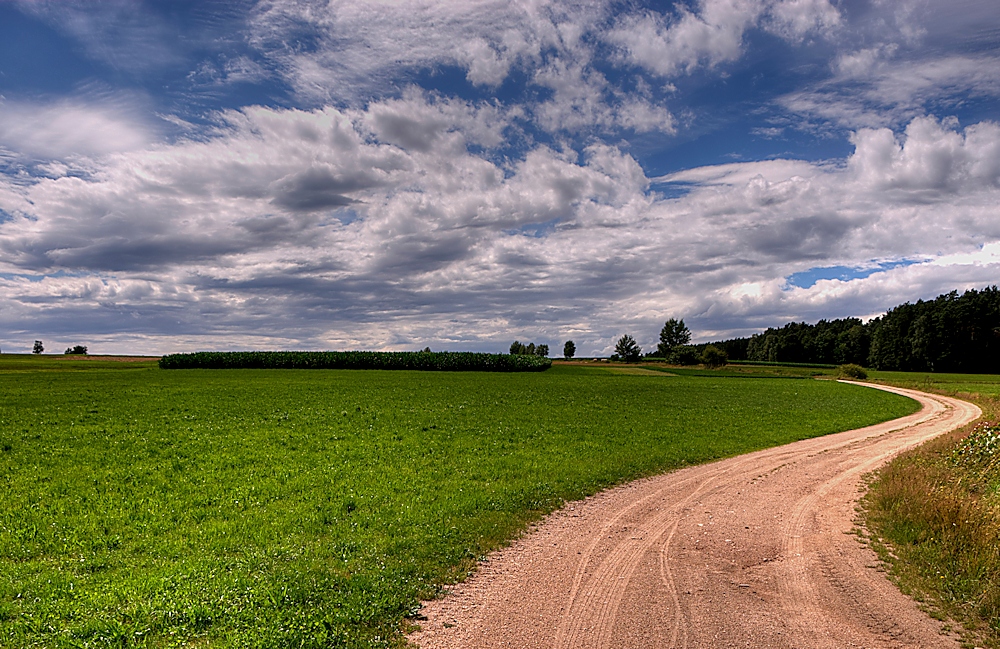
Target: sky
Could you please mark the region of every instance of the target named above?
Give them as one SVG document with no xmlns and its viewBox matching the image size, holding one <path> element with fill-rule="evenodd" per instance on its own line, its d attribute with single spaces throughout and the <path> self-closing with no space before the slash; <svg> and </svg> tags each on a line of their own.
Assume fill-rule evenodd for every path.
<svg viewBox="0 0 1000 649">
<path fill-rule="evenodd" d="M 27 353 L 37 338 L 51 352 L 82 343 L 93 353 L 157 354 L 214 349 L 336 349 L 505 351 L 513 340 L 548 344 L 556 356 L 570 338 L 581 355 L 607 355 L 625 332 L 650 350 L 667 318 L 683 318 L 697 342 L 744 336 L 792 321 L 875 316 L 900 303 L 997 283 L 1000 278 L 1000 8 L 994 0 L 696 0 L 685 2 L 417 0 L 116 1 L 0 0 L 0 350 Z"/>
</svg>

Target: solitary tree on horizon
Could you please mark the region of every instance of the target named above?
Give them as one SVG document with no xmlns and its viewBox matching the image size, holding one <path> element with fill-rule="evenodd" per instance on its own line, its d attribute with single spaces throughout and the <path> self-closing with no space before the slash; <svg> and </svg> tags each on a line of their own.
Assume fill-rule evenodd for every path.
<svg viewBox="0 0 1000 649">
<path fill-rule="evenodd" d="M 575 343 L 571 340 L 567 340 L 564 345 L 564 358 L 569 359 L 573 358 L 575 354 L 576 350 Z"/>
<path fill-rule="evenodd" d="M 617 342 L 615 348 L 616 356 L 621 360 L 627 363 L 638 362 L 641 357 L 641 349 L 637 344 L 634 338 L 628 334 L 624 334 Z"/>
<path fill-rule="evenodd" d="M 43 342 L 39 340 L 35 340 L 32 351 L 33 354 L 41 354 L 44 350 Z"/>
<path fill-rule="evenodd" d="M 660 332 L 657 348 L 657 354 L 664 358 L 668 358 L 675 349 L 689 343 L 691 338 L 691 334 L 684 321 L 672 318 L 667 320 Z"/>
</svg>

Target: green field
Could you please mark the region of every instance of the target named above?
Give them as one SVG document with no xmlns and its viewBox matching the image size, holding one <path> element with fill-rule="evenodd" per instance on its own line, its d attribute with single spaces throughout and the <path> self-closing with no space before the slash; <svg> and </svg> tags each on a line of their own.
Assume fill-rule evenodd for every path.
<svg viewBox="0 0 1000 649">
<path fill-rule="evenodd" d="M 955 374 L 947 373 L 935 374 L 923 372 L 903 372 L 871 371 L 868 376 L 873 380 L 898 386 L 931 391 L 959 397 L 975 398 L 1000 398 L 1000 375 L 992 374 Z"/>
<path fill-rule="evenodd" d="M 914 410 L 916 402 L 870 389 L 810 379 L 767 379 L 692 371 L 679 374 L 561 365 L 541 374 L 510 374 L 311 370 L 157 370 L 154 363 L 120 363 L 108 360 L 0 356 L 0 647 L 359 647 L 399 645 L 405 618 L 444 584 L 464 576 L 477 559 L 559 504 L 639 476 L 901 416 Z"/>
</svg>

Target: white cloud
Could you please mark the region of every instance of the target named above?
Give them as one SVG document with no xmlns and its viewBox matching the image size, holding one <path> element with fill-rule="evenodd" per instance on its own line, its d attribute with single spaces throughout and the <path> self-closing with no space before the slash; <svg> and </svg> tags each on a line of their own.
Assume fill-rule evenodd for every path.
<svg viewBox="0 0 1000 649">
<path fill-rule="evenodd" d="M 849 128 L 895 126 L 924 114 L 937 103 L 952 104 L 972 98 L 1000 97 L 1000 59 L 995 54 L 926 56 L 903 58 L 895 44 L 890 44 L 842 53 L 833 63 L 833 76 L 829 79 L 781 97 L 778 103 L 787 110 L 826 124 Z"/>
<path fill-rule="evenodd" d="M 625 15 L 605 38 L 622 48 L 627 61 L 664 77 L 689 73 L 701 66 L 712 67 L 738 59 L 743 53 L 746 31 L 756 27 L 763 27 L 792 42 L 798 42 L 810 34 L 826 34 L 840 23 L 840 13 L 828 0 L 788 0 L 775 2 L 764 0 L 701 0 L 694 10 L 678 4 L 673 15 L 650 12 L 639 15 Z"/>
<path fill-rule="evenodd" d="M 403 68 L 418 70 L 454 64 L 466 69 L 470 82 L 493 86 L 503 81 L 512 65 L 523 60 L 538 60 L 544 48 L 573 49 L 573 33 L 582 31 L 579 26 L 598 22 L 606 10 L 602 5 L 580 1 L 544 3 L 511 3 L 498 0 L 480 0 L 456 4 L 414 0 L 399 2 L 316 2 L 300 0 L 276 0 L 258 5 L 251 20 L 251 41 L 259 50 L 282 64 L 300 93 L 324 99 L 348 88 L 369 88 Z M 295 37 L 307 37 L 314 47 L 302 49 L 287 46 Z"/>
<path fill-rule="evenodd" d="M 674 119 L 670 111 L 645 94 L 614 85 L 593 65 L 602 29 L 611 11 L 609 3 L 574 0 L 534 3 L 513 3 L 485 0 L 457 5 L 414 0 L 393 3 L 313 2 L 283 0 L 262 4 L 254 14 L 251 42 L 282 71 L 299 96 L 316 103 L 337 102 L 358 103 L 360 96 L 396 94 L 399 77 L 454 66 L 464 70 L 470 83 L 493 88 L 502 84 L 516 67 L 528 75 L 530 84 L 551 91 L 551 97 L 508 107 L 534 117 L 532 125 L 552 132 L 625 129 L 639 132 L 674 131 Z M 307 39 L 312 47 L 290 48 L 288 42 Z"/>
<path fill-rule="evenodd" d="M 713 66 L 734 60 L 742 54 L 744 32 L 759 18 L 762 8 L 758 3 L 731 3 L 723 9 L 720 2 L 706 3 L 701 16 L 682 7 L 674 21 L 655 13 L 625 17 L 608 37 L 610 41 L 621 46 L 630 62 L 665 77 L 689 72 L 699 65 Z"/>
<path fill-rule="evenodd" d="M 138 111 L 124 103 L 96 103 L 66 99 L 48 103 L 0 99 L 0 144 L 17 153 L 31 157 L 60 159 L 78 156 L 94 156 L 143 148 L 152 142 L 157 134 L 154 128 L 138 116 Z"/>
<path fill-rule="evenodd" d="M 932 118 L 918 118 L 909 123 L 901 142 L 889 129 L 861 129 L 852 139 L 857 151 L 850 161 L 850 167 L 864 183 L 876 189 L 918 192 L 927 197 L 940 194 L 1000 187 L 1000 124 L 984 122 L 968 127 L 963 134 L 945 126 Z"/>
<path fill-rule="evenodd" d="M 587 66 L 570 64 L 561 59 L 555 59 L 537 71 L 534 78 L 535 83 L 553 90 L 553 97 L 537 106 L 533 112 L 537 124 L 548 131 L 567 131 L 574 132 L 594 127 L 609 130 L 617 128 L 633 130 L 640 133 L 655 131 L 673 134 L 676 130 L 674 118 L 667 109 L 653 103 L 644 97 L 615 92 L 603 74 Z"/>
<path fill-rule="evenodd" d="M 813 33 L 828 34 L 834 29 L 842 24 L 842 18 L 837 8 L 827 0 L 786 0 L 782 2 L 775 2 L 770 8 L 770 14 L 765 22 L 766 26 L 779 35 L 790 41 L 796 42 L 801 40 Z"/>
</svg>

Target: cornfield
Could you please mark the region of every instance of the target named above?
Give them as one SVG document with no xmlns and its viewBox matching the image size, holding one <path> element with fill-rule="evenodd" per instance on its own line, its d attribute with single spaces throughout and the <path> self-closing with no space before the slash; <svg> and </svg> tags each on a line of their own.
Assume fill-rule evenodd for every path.
<svg viewBox="0 0 1000 649">
<path fill-rule="evenodd" d="M 204 352 L 165 355 L 159 361 L 159 368 L 164 369 L 360 369 L 446 371 L 521 372 L 536 372 L 548 370 L 552 363 L 550 359 L 536 356 L 459 352 L 384 352 L 362 351 L 325 352 L 266 351 L 244 352 Z"/>
</svg>

